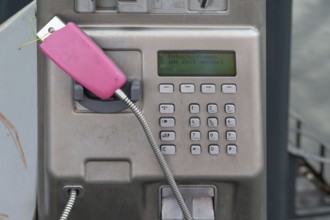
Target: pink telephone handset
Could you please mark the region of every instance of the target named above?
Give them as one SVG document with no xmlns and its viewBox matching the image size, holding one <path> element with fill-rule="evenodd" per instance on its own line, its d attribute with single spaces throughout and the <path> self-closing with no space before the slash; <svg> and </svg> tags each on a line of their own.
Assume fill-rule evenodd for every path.
<svg viewBox="0 0 330 220">
<path fill-rule="evenodd" d="M 72 77 L 77 82 L 103 100 L 112 96 L 116 90 L 122 87 L 126 81 L 126 77 L 111 59 L 74 23 L 70 22 L 66 25 L 55 16 L 45 27 L 38 32 L 38 37 L 43 41 L 40 46 L 41 51 L 66 73 Z"/>
</svg>

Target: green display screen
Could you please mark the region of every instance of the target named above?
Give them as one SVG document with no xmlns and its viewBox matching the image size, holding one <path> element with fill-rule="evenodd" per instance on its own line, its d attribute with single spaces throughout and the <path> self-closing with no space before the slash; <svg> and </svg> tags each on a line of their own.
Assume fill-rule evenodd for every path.
<svg viewBox="0 0 330 220">
<path fill-rule="evenodd" d="M 161 76 L 236 76 L 236 70 L 235 51 L 158 51 L 158 75 Z"/>
</svg>

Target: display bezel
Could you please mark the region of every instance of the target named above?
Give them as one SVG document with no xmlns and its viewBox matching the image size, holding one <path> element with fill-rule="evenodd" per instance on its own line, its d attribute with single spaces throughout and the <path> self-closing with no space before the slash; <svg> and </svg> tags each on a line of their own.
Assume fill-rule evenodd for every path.
<svg viewBox="0 0 330 220">
<path fill-rule="evenodd" d="M 157 52 L 157 70 L 158 76 L 163 77 L 167 76 L 180 77 L 228 77 L 234 77 L 237 75 L 236 52 L 231 50 L 161 50 Z M 195 56 L 195 58 L 201 56 L 221 56 L 216 59 L 224 59 L 225 57 L 227 63 L 222 65 L 210 63 L 206 63 L 208 59 L 204 58 L 204 64 L 202 58 L 198 58 L 200 63 L 196 64 L 191 64 L 192 60 L 188 60 L 186 64 L 170 64 L 166 63 L 167 67 L 166 69 L 161 67 L 164 62 L 161 60 L 165 58 L 163 57 L 168 55 L 179 56 Z M 175 61 L 184 61 L 184 58 L 178 56 Z M 203 65 L 213 65 L 213 68 L 203 68 L 202 64 Z"/>
</svg>

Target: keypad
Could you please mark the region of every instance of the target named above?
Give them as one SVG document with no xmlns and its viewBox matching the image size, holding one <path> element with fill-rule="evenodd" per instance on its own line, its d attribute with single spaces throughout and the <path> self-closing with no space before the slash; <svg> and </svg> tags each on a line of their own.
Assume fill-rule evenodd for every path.
<svg viewBox="0 0 330 220">
<path fill-rule="evenodd" d="M 182 151 L 189 149 L 191 155 L 196 155 L 205 154 L 211 156 L 223 157 L 223 155 L 236 155 L 238 152 L 237 139 L 238 141 L 237 128 L 237 106 L 232 102 L 223 103 L 221 97 L 232 97 L 237 91 L 237 85 L 230 83 L 217 85 L 210 83 L 204 83 L 197 85 L 190 83 L 183 83 L 178 85 L 174 85 L 169 83 L 163 83 L 159 85 L 159 91 L 165 97 L 167 93 L 175 93 L 172 95 L 181 95 L 183 97 L 192 97 L 198 93 L 203 94 L 205 98 L 202 103 L 194 102 L 182 105 L 182 103 L 160 103 L 159 108 L 160 118 L 159 116 L 160 138 L 161 144 L 160 148 L 162 153 L 168 155 L 175 155 L 177 150 Z M 176 130 L 176 123 L 181 123 L 184 117 L 186 129 L 180 131 Z M 214 98 L 214 93 L 218 93 L 219 97 Z M 210 103 L 205 103 L 205 100 L 210 100 Z M 188 146 L 181 146 L 183 144 L 188 143 Z M 180 143 L 180 147 L 176 144 Z"/>
</svg>

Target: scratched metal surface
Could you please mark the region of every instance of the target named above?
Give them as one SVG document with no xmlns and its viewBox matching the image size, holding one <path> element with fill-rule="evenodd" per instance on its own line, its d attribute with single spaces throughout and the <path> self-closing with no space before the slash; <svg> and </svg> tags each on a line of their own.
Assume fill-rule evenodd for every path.
<svg viewBox="0 0 330 220">
<path fill-rule="evenodd" d="M 28 46 L 20 50 L 18 48 L 20 44 L 34 39 L 29 23 L 30 18 L 34 16 L 34 2 L 5 22 L 0 25 L 0 220 L 33 220 L 36 206 L 37 156 L 37 93 L 36 88 L 37 84 L 36 73 L 36 45 Z"/>
</svg>

